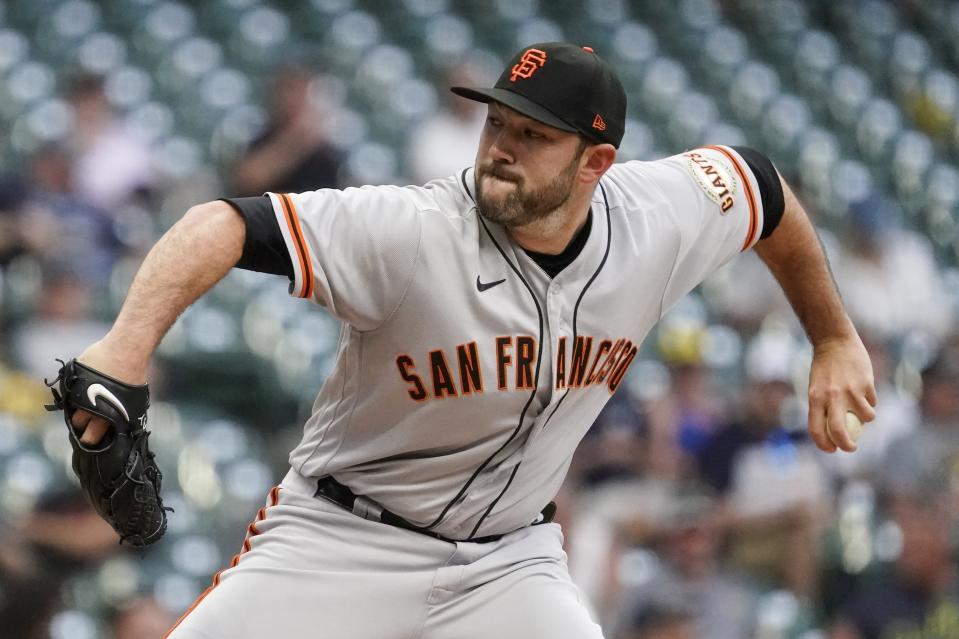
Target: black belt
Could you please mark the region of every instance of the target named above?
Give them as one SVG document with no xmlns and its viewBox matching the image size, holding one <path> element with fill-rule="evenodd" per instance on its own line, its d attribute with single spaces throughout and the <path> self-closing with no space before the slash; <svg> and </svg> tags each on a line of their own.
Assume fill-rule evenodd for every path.
<svg viewBox="0 0 959 639">
<path fill-rule="evenodd" d="M 454 543 L 465 541 L 472 543 L 484 543 L 495 542 L 502 538 L 502 534 L 471 538 L 467 540 L 457 540 L 449 538 L 423 527 L 417 525 L 383 508 L 368 498 L 355 494 L 347 487 L 329 476 L 317 480 L 317 488 L 313 496 L 324 498 L 363 518 L 384 523 L 409 530 L 441 540 Z M 554 502 L 550 502 L 543 510 L 533 525 L 551 522 L 555 514 L 556 506 Z"/>
</svg>

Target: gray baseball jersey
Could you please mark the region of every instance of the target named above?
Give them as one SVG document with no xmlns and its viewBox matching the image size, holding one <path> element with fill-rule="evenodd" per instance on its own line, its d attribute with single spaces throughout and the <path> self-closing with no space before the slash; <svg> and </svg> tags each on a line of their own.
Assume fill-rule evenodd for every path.
<svg viewBox="0 0 959 639">
<path fill-rule="evenodd" d="M 455 540 L 506 533 L 528 525 L 560 488 L 576 446 L 623 379 L 644 337 L 665 312 L 716 268 L 759 240 L 764 214 L 756 180 L 743 158 L 731 147 L 711 146 L 652 162 L 633 161 L 614 165 L 602 178 L 591 201 L 592 229 L 581 253 L 552 279 L 501 228 L 477 214 L 473 170 L 419 187 L 373 186 L 270 196 L 294 269 L 291 294 L 316 301 L 344 323 L 334 370 L 317 397 L 302 440 L 289 456 L 293 469 L 304 477 L 332 477 L 397 515 Z"/>
</svg>

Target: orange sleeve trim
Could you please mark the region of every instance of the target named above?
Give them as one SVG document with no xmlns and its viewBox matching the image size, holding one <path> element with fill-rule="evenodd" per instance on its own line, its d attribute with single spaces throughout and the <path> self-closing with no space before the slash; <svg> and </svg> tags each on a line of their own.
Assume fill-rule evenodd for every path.
<svg viewBox="0 0 959 639">
<path fill-rule="evenodd" d="M 708 145 L 703 148 L 711 149 L 721 153 L 731 161 L 740 177 L 744 185 L 750 212 L 749 228 L 746 239 L 741 249 L 741 252 L 747 250 L 753 243 L 758 224 L 758 212 L 755 197 L 748 177 L 738 160 L 728 151 L 720 146 L 712 145 Z"/>
<path fill-rule="evenodd" d="M 294 242 L 304 281 L 299 297 L 304 298 L 312 298 L 313 290 L 313 274 L 312 265 L 309 253 L 295 207 L 289 195 L 284 193 L 278 195 L 283 205 L 287 225 Z"/>
<path fill-rule="evenodd" d="M 265 519 L 267 508 L 275 506 L 278 502 L 280 487 L 276 486 L 271 489 L 269 496 L 269 505 L 264 507 L 260 508 L 255 519 L 248 527 L 248 533 L 240 552 L 235 555 L 230 563 L 230 568 L 235 567 L 239 562 L 240 556 L 251 549 L 250 538 L 259 533 L 254 524 Z M 199 605 L 204 599 L 220 582 L 220 577 L 224 570 L 220 570 L 212 577 L 212 583 L 194 602 L 167 633 L 163 639 L 167 639 L 173 632 Z"/>
</svg>

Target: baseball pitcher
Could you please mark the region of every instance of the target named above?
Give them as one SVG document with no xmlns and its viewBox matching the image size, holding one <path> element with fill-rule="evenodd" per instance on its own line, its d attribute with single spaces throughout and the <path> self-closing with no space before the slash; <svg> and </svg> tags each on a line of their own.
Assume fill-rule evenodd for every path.
<svg viewBox="0 0 959 639">
<path fill-rule="evenodd" d="M 363 639 L 583 639 L 603 636 L 568 574 L 552 504 L 579 441 L 625 377 L 645 336 L 665 313 L 704 278 L 743 251 L 755 249 L 784 289 L 814 348 L 809 390 L 808 433 L 823 452 L 856 449 L 846 427 L 847 411 L 870 422 L 876 400 L 870 360 L 842 305 L 814 229 L 792 192 L 763 153 L 745 147 L 704 146 L 659 161 L 615 163 L 626 116 L 626 93 L 613 71 L 591 48 L 540 42 L 515 54 L 493 88 L 453 87 L 455 94 L 489 105 L 473 167 L 420 187 L 374 186 L 221 200 L 195 206 L 160 240 L 146 258 L 108 335 L 67 364 L 73 392 L 61 397 L 81 453 L 106 449 L 124 432 L 136 442 L 146 401 L 132 392 L 145 388 L 148 359 L 177 316 L 234 267 L 287 276 L 291 294 L 319 305 L 344 323 L 334 370 L 320 391 L 285 475 L 250 526 L 242 551 L 167 635 L 176 639 L 321 637 Z M 156 481 L 134 527 L 145 544 L 153 540 L 165 518 Z"/>
</svg>

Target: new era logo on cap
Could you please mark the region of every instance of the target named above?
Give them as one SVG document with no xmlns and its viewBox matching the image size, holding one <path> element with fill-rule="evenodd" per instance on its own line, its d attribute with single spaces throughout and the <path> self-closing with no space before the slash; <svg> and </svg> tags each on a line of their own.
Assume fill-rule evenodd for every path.
<svg viewBox="0 0 959 639">
<path fill-rule="evenodd" d="M 497 102 L 535 120 L 567 132 L 577 132 L 595 143 L 608 143 L 618 147 L 623 137 L 626 111 L 626 96 L 622 84 L 607 64 L 591 48 L 556 42 L 547 42 L 532 45 L 518 52 L 510 61 L 493 88 L 452 87 L 453 92 L 464 97 L 482 102 Z"/>
</svg>

